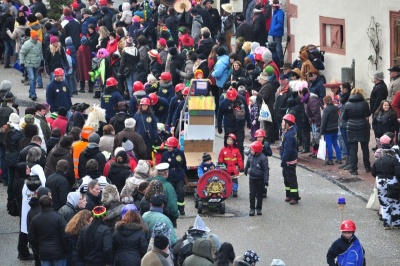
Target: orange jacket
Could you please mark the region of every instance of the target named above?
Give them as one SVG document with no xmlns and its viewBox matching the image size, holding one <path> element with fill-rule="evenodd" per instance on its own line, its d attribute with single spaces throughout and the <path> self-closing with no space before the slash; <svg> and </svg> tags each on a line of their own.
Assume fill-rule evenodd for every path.
<svg viewBox="0 0 400 266">
<path fill-rule="evenodd" d="M 229 146 L 222 148 L 219 154 L 218 161 L 218 163 L 222 163 L 226 165 L 226 172 L 230 174 L 231 175 L 238 175 L 240 170 L 244 169 L 244 167 L 241 154 L 238 148 L 237 148 L 233 146 Z"/>
<path fill-rule="evenodd" d="M 72 144 L 72 154 L 73 158 L 74 170 L 75 178 L 78 179 L 79 179 L 78 170 L 79 158 L 82 151 L 88 146 L 89 142 L 80 140 L 81 141 L 77 141 Z"/>
</svg>

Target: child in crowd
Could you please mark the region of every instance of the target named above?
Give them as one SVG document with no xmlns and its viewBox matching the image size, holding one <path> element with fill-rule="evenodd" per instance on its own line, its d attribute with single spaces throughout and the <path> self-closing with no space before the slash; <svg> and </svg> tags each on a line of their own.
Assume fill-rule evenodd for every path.
<svg viewBox="0 0 400 266">
<path fill-rule="evenodd" d="M 202 157 L 202 161 L 199 165 L 197 169 L 198 177 L 199 179 L 208 171 L 216 169 L 216 167 L 214 163 L 212 161 L 211 155 L 208 153 L 204 153 Z M 199 198 L 196 190 L 194 194 L 195 204 L 195 205 L 197 209 Z"/>
<path fill-rule="evenodd" d="M 251 96 L 250 99 L 250 118 L 252 123 L 251 128 L 251 141 L 253 141 L 255 140 L 255 136 L 254 135 L 257 130 L 259 130 L 260 126 L 260 122 L 258 120 L 258 106 L 256 100 L 256 96 Z"/>
<path fill-rule="evenodd" d="M 266 141 L 266 132 L 262 129 L 260 129 L 255 132 L 255 140 L 256 140 L 262 143 L 263 145 L 262 153 L 267 157 L 267 163 L 268 161 L 268 157 L 272 156 L 272 151 L 270 145 L 268 141 Z M 267 196 L 267 186 L 264 187 L 263 197 L 266 198 Z"/>
<path fill-rule="evenodd" d="M 242 171 L 244 168 L 242 157 L 240 152 L 238 148 L 237 149 L 236 136 L 231 133 L 225 137 L 224 146 L 221 150 L 219 154 L 218 161 L 219 164 L 224 164 L 226 167 L 226 172 L 232 177 L 233 187 L 232 194 L 234 198 L 238 196 L 237 192 L 238 188 L 238 179 L 239 171 Z"/>
<path fill-rule="evenodd" d="M 250 209 L 249 216 L 255 216 L 255 210 L 257 210 L 257 215 L 262 215 L 262 205 L 264 189 L 264 186 L 268 186 L 269 178 L 269 168 L 267 156 L 263 155 L 263 144 L 258 141 L 254 141 L 250 146 L 250 151 L 244 172 L 245 175 L 249 174 L 249 178 L 250 194 L 249 192 L 250 200 Z M 255 201 L 257 197 L 257 206 Z"/>
</svg>

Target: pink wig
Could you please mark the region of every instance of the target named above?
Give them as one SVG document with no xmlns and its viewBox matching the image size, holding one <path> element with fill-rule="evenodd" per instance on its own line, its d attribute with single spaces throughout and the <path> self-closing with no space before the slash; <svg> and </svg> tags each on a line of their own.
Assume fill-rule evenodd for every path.
<svg viewBox="0 0 400 266">
<path fill-rule="evenodd" d="M 102 48 L 98 50 L 96 57 L 100 59 L 104 58 L 109 56 L 109 51 L 107 49 L 103 48 Z"/>
</svg>

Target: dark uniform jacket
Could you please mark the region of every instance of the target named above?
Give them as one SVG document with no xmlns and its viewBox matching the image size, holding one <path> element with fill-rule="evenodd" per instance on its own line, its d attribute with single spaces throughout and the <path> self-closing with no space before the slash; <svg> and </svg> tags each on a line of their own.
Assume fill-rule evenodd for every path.
<svg viewBox="0 0 400 266">
<path fill-rule="evenodd" d="M 166 151 L 163 154 L 161 161 L 162 163 L 165 162 L 169 164 L 169 174 L 168 179 L 172 181 L 176 181 L 183 180 L 185 176 L 185 172 L 187 169 L 186 160 L 184 152 L 176 148 L 174 148 L 172 152 Z"/>
</svg>

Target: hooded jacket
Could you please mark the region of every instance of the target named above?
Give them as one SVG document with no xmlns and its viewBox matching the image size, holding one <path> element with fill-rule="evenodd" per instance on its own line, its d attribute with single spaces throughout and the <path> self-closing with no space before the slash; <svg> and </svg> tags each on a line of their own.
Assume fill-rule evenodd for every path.
<svg viewBox="0 0 400 266">
<path fill-rule="evenodd" d="M 222 88 L 224 83 L 226 80 L 228 76 L 229 72 L 229 59 L 228 55 L 221 55 L 223 56 L 218 56 L 216 64 L 214 65 L 214 69 L 211 74 L 216 80 L 216 85 L 220 88 Z"/>
<path fill-rule="evenodd" d="M 201 35 L 201 29 L 203 24 L 203 20 L 201 16 L 200 15 L 196 15 L 193 19 L 192 24 L 191 36 L 193 37 L 195 45 L 197 46 L 199 39 L 200 41 Z"/>
<path fill-rule="evenodd" d="M 355 95 L 350 95 L 348 103 L 347 102 L 345 108 L 343 111 L 343 119 L 347 120 L 347 136 L 348 142 L 369 142 L 370 138 L 370 126 L 368 118 L 371 114 L 370 109 L 367 102 L 364 97 L 359 94 L 353 94 Z"/>
<path fill-rule="evenodd" d="M 43 61 L 42 47 L 42 43 L 39 41 L 35 41 L 31 39 L 30 39 L 24 43 L 21 48 L 19 54 L 20 64 L 24 64 L 26 68 L 27 67 L 37 68 L 40 66 L 42 59 Z"/>
<path fill-rule="evenodd" d="M 120 22 L 124 22 L 126 25 L 130 25 L 132 22 L 132 13 L 130 9 L 130 3 L 126 2 L 125 2 L 123 3 L 122 4 L 122 16 L 120 20 Z"/>
<path fill-rule="evenodd" d="M 338 119 L 339 121 L 338 108 L 333 104 L 327 104 L 322 113 L 322 118 L 321 127 L 320 131 L 321 135 L 330 134 L 337 134 L 338 130 Z"/>
<path fill-rule="evenodd" d="M 90 16 L 86 18 L 85 18 L 83 22 L 81 28 L 83 36 L 84 34 L 85 36 L 88 32 L 88 26 L 89 24 L 93 24 L 96 25 L 97 23 L 97 19 L 95 17 L 91 16 Z"/>
<path fill-rule="evenodd" d="M 80 192 L 76 191 L 77 192 L 72 192 L 68 193 L 67 197 L 67 201 L 65 205 L 61 207 L 58 211 L 58 213 L 62 215 L 67 223 L 71 220 L 74 215 L 80 210 L 77 208 L 80 197 Z"/>
<path fill-rule="evenodd" d="M 321 103 L 319 100 L 318 96 L 313 93 L 308 93 L 308 101 L 307 101 L 305 106 L 306 110 L 306 114 L 309 119 L 310 123 L 315 124 L 316 124 L 317 127 L 319 127 L 321 123 Z"/>
<path fill-rule="evenodd" d="M 135 72 L 137 72 L 136 65 L 140 62 L 140 58 L 139 51 L 136 47 L 132 46 L 130 47 L 125 47 L 122 53 L 120 66 L 119 71 L 120 74 L 126 76 L 124 77 L 128 77 Z"/>
<path fill-rule="evenodd" d="M 183 266 L 210 266 L 214 265 L 213 262 L 214 250 L 212 241 L 208 238 L 200 238 L 196 240 L 195 239 L 192 250 L 193 254 L 184 260 Z"/>
<path fill-rule="evenodd" d="M 101 174 L 103 172 L 106 161 L 105 157 L 100 150 L 98 144 L 94 143 L 89 143 L 89 144 L 85 149 L 80 155 L 79 158 L 78 173 L 80 178 L 82 178 L 87 175 L 86 163 L 91 159 L 97 160 L 98 164 L 98 169 Z"/>
<path fill-rule="evenodd" d="M 16 41 L 16 45 L 15 49 L 17 53 L 18 53 L 21 48 L 21 37 L 25 35 L 25 29 L 26 29 L 29 27 L 25 25 L 19 25 L 15 27 L 13 31 L 9 30 L 6 31 L 8 35 L 10 38 L 11 39 Z"/>
<path fill-rule="evenodd" d="M 115 265 L 125 266 L 140 265 L 141 259 L 146 253 L 148 244 L 143 228 L 140 224 L 132 223 L 117 223 L 113 237 L 113 249 L 115 253 L 115 257 L 114 262 Z"/>
<path fill-rule="evenodd" d="M 52 194 L 52 207 L 53 207 L 55 211 L 57 211 L 64 205 L 67 200 L 68 193 L 69 191 L 69 187 L 70 187 L 64 173 L 56 171 L 54 173 L 47 177 L 46 183 L 46 187 L 50 189 Z"/>
<path fill-rule="evenodd" d="M 122 190 L 125 185 L 126 180 L 131 174 L 131 169 L 129 164 L 125 163 L 118 163 L 114 161 L 114 162 L 111 163 L 111 165 L 110 169 L 108 173 L 108 178 L 117 188 L 120 194 Z"/>
<path fill-rule="evenodd" d="M 211 52 L 212 48 L 214 44 L 213 39 L 211 38 L 205 38 L 207 39 L 202 39 L 199 41 L 199 45 L 197 50 L 196 51 L 197 54 L 204 54 L 207 58 Z"/>
</svg>

